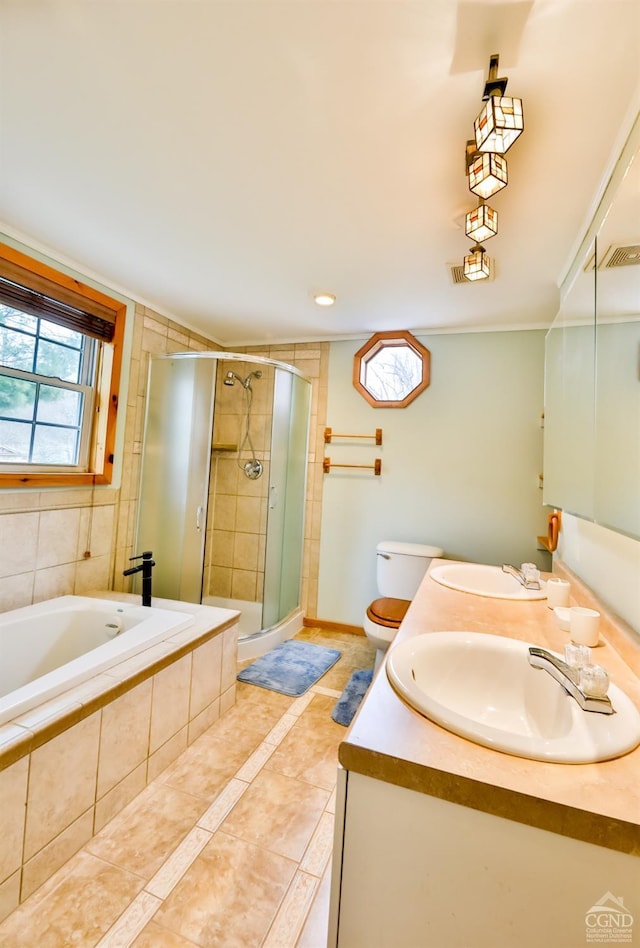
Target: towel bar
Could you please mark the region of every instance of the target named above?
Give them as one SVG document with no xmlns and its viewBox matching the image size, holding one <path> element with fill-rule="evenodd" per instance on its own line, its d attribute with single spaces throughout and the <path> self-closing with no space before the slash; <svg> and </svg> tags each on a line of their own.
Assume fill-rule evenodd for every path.
<svg viewBox="0 0 640 948">
<path fill-rule="evenodd" d="M 323 473 L 330 473 L 332 467 L 337 468 L 352 468 L 373 470 L 374 474 L 377 476 L 381 474 L 381 459 L 375 459 L 374 464 L 372 465 L 358 464 L 342 464 L 331 462 L 331 458 L 325 457 L 323 460 Z"/>
<path fill-rule="evenodd" d="M 355 434 L 338 434 L 333 432 L 331 427 L 325 427 L 324 438 L 325 443 L 331 443 L 332 438 L 345 438 L 354 439 L 358 438 L 367 439 L 375 439 L 375 445 L 382 445 L 382 428 L 377 428 L 374 435 Z"/>
</svg>

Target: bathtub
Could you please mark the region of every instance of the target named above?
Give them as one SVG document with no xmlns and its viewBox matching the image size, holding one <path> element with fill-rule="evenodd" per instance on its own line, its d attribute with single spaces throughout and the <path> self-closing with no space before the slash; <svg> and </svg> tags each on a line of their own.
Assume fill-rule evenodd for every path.
<svg viewBox="0 0 640 948">
<path fill-rule="evenodd" d="M 11 788 L 4 832 L 0 834 L 0 919 L 24 901 L 235 703 L 237 662 L 238 611 L 154 598 L 152 608 L 142 607 L 138 595 L 105 591 L 96 597 L 67 596 L 0 614 L 0 680 L 4 689 L 14 689 L 0 699 L 0 796 L 4 805 L 4 788 Z"/>
<path fill-rule="evenodd" d="M 0 725 L 79 684 L 189 626 L 194 616 L 186 613 L 106 599 L 74 596 L 65 596 L 0 614 Z"/>
</svg>

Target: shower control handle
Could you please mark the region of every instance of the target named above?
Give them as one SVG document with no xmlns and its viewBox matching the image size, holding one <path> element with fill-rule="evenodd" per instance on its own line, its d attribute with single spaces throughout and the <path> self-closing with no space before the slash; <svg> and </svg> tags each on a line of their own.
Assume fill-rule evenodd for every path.
<svg viewBox="0 0 640 948">
<path fill-rule="evenodd" d="M 204 509 L 202 505 L 198 505 L 196 509 L 196 530 L 199 532 L 201 529 L 201 520 Z"/>
</svg>

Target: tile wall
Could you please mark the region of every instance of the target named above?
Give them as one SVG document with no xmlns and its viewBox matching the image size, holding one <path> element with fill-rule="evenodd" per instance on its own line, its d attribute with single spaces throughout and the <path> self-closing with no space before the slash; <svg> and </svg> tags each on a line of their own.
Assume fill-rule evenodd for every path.
<svg viewBox="0 0 640 948">
<path fill-rule="evenodd" d="M 121 489 L 102 488 L 31 490 L 0 490 L 0 612 L 63 595 L 80 595 L 91 589 L 122 589 L 126 586 L 122 574 L 133 551 L 149 356 L 179 351 L 202 351 L 220 348 L 207 340 L 144 307 L 136 305 L 131 366 L 126 412 L 125 449 Z"/>
<path fill-rule="evenodd" d="M 131 368 L 128 395 L 122 481 L 119 489 L 104 488 L 67 490 L 2 490 L 0 498 L 0 612 L 66 594 L 80 595 L 91 589 L 129 589 L 122 574 L 133 551 L 149 357 L 179 351 L 210 351 L 222 348 L 143 306 L 136 305 Z M 253 347 L 244 351 L 293 364 L 312 379 L 313 387 L 303 573 L 302 606 L 306 616 L 316 616 L 322 486 L 322 434 L 326 419 L 328 343 L 281 346 Z M 211 572 L 212 594 L 226 595 L 229 587 L 235 599 L 259 598 L 262 579 L 260 570 L 253 564 L 265 539 L 261 531 L 240 529 L 241 535 L 231 553 L 223 542 L 205 567 Z M 256 500 L 265 501 L 259 491 L 268 483 L 265 477 L 252 482 L 242 476 L 242 491 L 235 504 L 228 496 L 226 510 L 214 524 L 210 519 L 209 530 L 230 531 L 233 504 L 233 530 L 256 521 Z M 240 471 L 223 452 L 213 452 L 218 483 Z M 266 432 L 256 431 L 256 453 L 260 442 L 264 451 Z M 234 427 L 233 440 L 237 440 L 237 421 L 226 422 Z M 256 384 L 256 408 L 259 408 L 260 388 Z M 228 395 L 241 394 L 232 388 L 226 388 Z"/>
<path fill-rule="evenodd" d="M 296 367 L 312 381 L 312 391 L 308 457 L 302 590 L 301 604 L 306 617 L 317 617 L 318 582 L 323 478 L 322 462 L 324 454 L 324 429 L 327 423 L 327 398 L 329 351 L 329 343 L 299 343 L 289 345 L 259 346 L 242 348 L 236 350 L 284 362 Z"/>
<path fill-rule="evenodd" d="M 256 367 L 249 362 L 230 360 L 223 363 L 217 379 L 212 452 L 205 566 L 204 595 L 253 602 L 261 601 L 263 596 L 270 455 L 270 436 L 273 399 L 274 367 L 261 366 L 262 378 L 251 381 L 249 441 L 246 437 L 249 394 L 237 381 L 231 388 L 223 384 L 224 375 L 231 369 L 244 379 Z M 257 479 L 247 478 L 240 466 L 252 456 L 251 445 L 263 468 L 263 474 Z"/>
<path fill-rule="evenodd" d="M 0 919 L 12 911 L 98 832 L 225 712 L 234 705 L 236 685 L 237 625 L 233 625 L 141 681 L 140 666 L 145 656 L 131 658 L 103 675 L 130 678 L 133 688 L 123 682 L 119 696 L 93 712 L 91 705 L 67 719 L 54 720 L 58 698 L 2 727 L 0 738 L 0 765 L 14 758 L 3 752 L 3 736 L 9 749 L 13 731 L 28 729 L 36 735 L 43 729 L 56 735 L 0 770 Z M 85 686 L 90 703 L 92 681 Z"/>
</svg>

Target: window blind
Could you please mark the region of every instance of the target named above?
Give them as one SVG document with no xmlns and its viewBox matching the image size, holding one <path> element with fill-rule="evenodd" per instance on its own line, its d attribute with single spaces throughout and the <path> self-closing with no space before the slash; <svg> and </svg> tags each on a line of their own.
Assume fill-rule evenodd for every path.
<svg viewBox="0 0 640 948">
<path fill-rule="evenodd" d="M 114 337 L 116 312 L 101 303 L 45 277 L 20 266 L 9 260 L 0 258 L 0 302 L 31 315 L 43 318 L 67 328 L 109 343 Z"/>
</svg>

